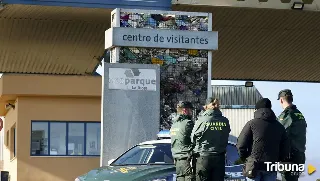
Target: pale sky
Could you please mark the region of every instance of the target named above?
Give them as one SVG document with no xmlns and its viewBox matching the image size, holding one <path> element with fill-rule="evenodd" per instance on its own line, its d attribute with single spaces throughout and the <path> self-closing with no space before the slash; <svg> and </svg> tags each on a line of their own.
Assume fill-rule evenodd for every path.
<svg viewBox="0 0 320 181">
<path fill-rule="evenodd" d="M 320 101 L 319 91 L 320 89 L 320 84 L 314 83 L 307 83 L 285 82 L 275 82 L 255 81 L 254 84 L 264 98 L 269 98 L 272 102 L 273 109 L 277 116 L 282 112 L 282 109 L 279 102 L 277 98 L 279 91 L 283 89 L 291 89 L 293 93 L 294 97 L 294 104 L 296 104 L 298 108 L 304 115 L 307 121 L 308 126 L 307 131 L 307 149 L 306 153 L 307 157 L 307 161 L 306 164 L 311 164 L 320 169 L 320 144 L 320 139 L 316 136 L 320 136 L 319 132 L 320 124 L 320 119 L 318 113 L 318 104 Z M 244 85 L 245 81 L 212 81 L 212 85 Z M 320 171 L 316 172 L 313 175 L 304 177 L 298 180 L 307 180 L 305 181 L 320 179 Z M 97 71 L 97 72 L 102 75 L 104 70 L 100 66 Z"/>
<path fill-rule="evenodd" d="M 272 102 L 274 112 L 278 115 L 282 112 L 282 109 L 278 100 L 277 101 L 278 92 L 283 89 L 291 89 L 294 95 L 294 104 L 296 104 L 298 108 L 304 115 L 306 119 L 308 124 L 307 134 L 307 153 L 310 158 L 316 158 L 320 159 L 320 154 L 316 154 L 317 148 L 320 148 L 316 143 L 319 143 L 318 138 L 314 135 L 317 135 L 318 128 L 320 128 L 320 122 L 318 121 L 319 117 L 317 115 L 317 102 L 320 102 L 320 98 L 317 94 L 320 88 L 320 84 L 312 83 L 304 83 L 282 82 L 273 82 L 256 81 L 254 84 L 263 97 L 269 98 Z M 244 81 L 212 81 L 212 85 L 244 85 Z"/>
<path fill-rule="evenodd" d="M 320 102 L 320 96 L 318 95 L 320 88 L 320 83 L 307 83 L 285 82 L 273 82 L 257 81 L 253 83 L 259 91 L 263 97 L 269 98 L 272 102 L 274 112 L 278 115 L 282 112 L 282 109 L 278 100 L 277 101 L 278 92 L 283 89 L 291 89 L 294 96 L 294 104 L 296 104 L 298 108 L 304 115 L 306 119 L 308 125 L 307 132 L 307 145 L 306 158 L 307 156 L 306 167 L 309 163 L 319 169 L 320 169 L 320 146 L 320 142 L 318 137 L 316 137 L 320 135 L 319 133 L 320 123 L 318 115 L 318 102 Z M 244 85 L 244 81 L 212 81 L 212 85 Z M 309 176 L 301 177 L 300 181 L 314 181 L 320 178 L 320 170 Z"/>
</svg>

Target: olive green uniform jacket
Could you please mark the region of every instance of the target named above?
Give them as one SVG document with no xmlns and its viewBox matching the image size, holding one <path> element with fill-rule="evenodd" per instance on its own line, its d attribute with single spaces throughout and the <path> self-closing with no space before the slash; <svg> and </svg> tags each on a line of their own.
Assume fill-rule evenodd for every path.
<svg viewBox="0 0 320 181">
<path fill-rule="evenodd" d="M 229 134 L 231 130 L 230 128 L 229 121 L 226 117 L 222 116 L 222 112 L 218 109 L 213 110 L 207 110 L 203 113 L 199 115 L 198 119 L 196 122 L 192 132 L 191 139 L 194 145 L 195 145 L 194 152 L 199 154 L 202 156 L 218 155 L 226 153 L 226 149 L 228 142 Z"/>
<path fill-rule="evenodd" d="M 285 128 L 290 141 L 291 149 L 291 153 L 297 152 L 304 153 L 306 149 L 306 134 L 307 124 L 305 119 L 303 115 L 297 108 L 295 105 L 292 105 L 288 107 L 279 115 L 278 119 L 279 121 Z"/>
<path fill-rule="evenodd" d="M 173 157 L 173 158 L 177 159 L 186 158 L 190 158 L 192 154 L 193 146 L 192 142 L 191 141 L 191 134 L 194 124 L 194 122 L 192 121 L 190 116 L 182 115 L 178 115 L 173 119 L 173 123 L 170 130 L 171 142 L 171 149 Z"/>
</svg>

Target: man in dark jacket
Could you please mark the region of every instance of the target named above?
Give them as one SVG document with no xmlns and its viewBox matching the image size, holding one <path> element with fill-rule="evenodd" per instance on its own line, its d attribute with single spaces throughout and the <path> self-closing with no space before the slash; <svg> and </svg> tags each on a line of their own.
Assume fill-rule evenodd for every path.
<svg viewBox="0 0 320 181">
<path fill-rule="evenodd" d="M 228 119 L 224 117 L 219 109 L 219 101 L 214 98 L 208 98 L 206 104 L 206 109 L 198 118 L 193 129 L 191 138 L 193 143 L 195 144 L 194 152 L 198 156 L 196 164 L 196 181 L 223 181 L 225 174 L 225 158 L 226 148 L 228 143 L 228 139 L 230 131 L 231 131 Z"/>
<path fill-rule="evenodd" d="M 192 153 L 193 146 L 191 140 L 191 134 L 194 124 L 192 120 L 191 121 L 192 115 L 192 111 L 193 107 L 191 103 L 189 102 L 180 101 L 177 106 L 177 116 L 173 119 L 173 123 L 170 130 L 172 152 L 176 168 L 177 177 L 177 181 L 191 181 L 194 179 L 193 176 L 192 169 L 190 164 Z"/>
<path fill-rule="evenodd" d="M 306 132 L 307 124 L 305 119 L 303 115 L 297 108 L 293 103 L 293 95 L 290 89 L 285 89 L 280 91 L 278 95 L 278 99 L 281 105 L 284 110 L 279 116 L 279 121 L 285 128 L 289 139 L 291 144 L 291 148 L 289 156 L 287 162 L 298 164 L 305 164 L 306 137 Z M 282 175 L 282 181 L 298 181 L 300 174 L 299 172 L 284 172 Z"/>
<path fill-rule="evenodd" d="M 282 161 L 288 156 L 289 150 L 290 145 L 284 127 L 278 122 L 276 117 L 274 113 L 271 108 L 271 102 L 268 98 L 263 98 L 257 102 L 256 106 L 256 110 L 254 114 L 254 119 L 246 123 L 240 134 L 238 138 L 237 147 L 240 158 L 245 161 L 244 171 L 245 173 L 244 175 L 248 177 L 248 180 L 261 181 L 259 180 L 268 181 L 275 181 L 277 177 L 277 172 L 274 170 L 272 173 L 267 166 L 266 162 L 273 162 L 273 163 Z"/>
</svg>

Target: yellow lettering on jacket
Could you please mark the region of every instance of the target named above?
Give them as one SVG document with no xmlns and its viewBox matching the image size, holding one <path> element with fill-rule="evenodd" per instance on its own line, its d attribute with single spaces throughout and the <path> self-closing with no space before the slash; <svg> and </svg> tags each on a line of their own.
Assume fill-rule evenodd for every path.
<svg viewBox="0 0 320 181">
<path fill-rule="evenodd" d="M 173 136 L 177 134 L 178 131 L 179 133 L 180 129 L 181 128 L 171 128 L 170 131 L 170 135 Z"/>
<path fill-rule="evenodd" d="M 225 126 L 226 128 L 227 124 L 223 122 L 207 122 L 206 125 L 210 130 L 215 131 L 222 131 L 224 128 Z"/>
</svg>

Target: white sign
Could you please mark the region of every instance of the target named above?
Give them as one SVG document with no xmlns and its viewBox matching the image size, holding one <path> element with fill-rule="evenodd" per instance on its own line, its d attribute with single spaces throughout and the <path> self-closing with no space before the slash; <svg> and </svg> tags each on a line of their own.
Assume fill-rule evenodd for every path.
<svg viewBox="0 0 320 181">
<path fill-rule="evenodd" d="M 109 68 L 109 89 L 127 90 L 131 90 L 152 91 L 156 91 L 156 70 L 154 69 L 148 69 L 126 68 Z"/>
<path fill-rule="evenodd" d="M 109 49 L 115 47 L 138 47 L 157 48 L 180 49 L 217 50 L 218 48 L 218 32 L 208 31 L 195 31 L 179 30 L 157 29 L 137 28 L 117 27 L 113 27 L 105 31 L 105 49 Z"/>
</svg>

